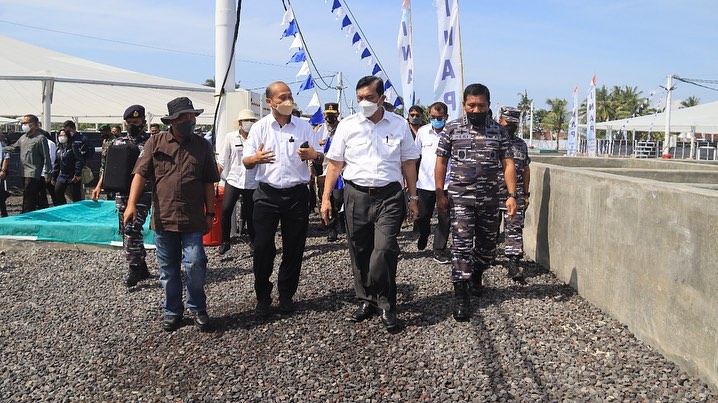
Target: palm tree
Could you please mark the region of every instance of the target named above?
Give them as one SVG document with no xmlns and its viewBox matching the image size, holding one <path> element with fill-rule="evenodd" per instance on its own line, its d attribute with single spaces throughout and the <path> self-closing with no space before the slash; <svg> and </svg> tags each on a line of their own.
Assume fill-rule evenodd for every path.
<svg viewBox="0 0 718 403">
<path fill-rule="evenodd" d="M 699 104 L 701 99 L 695 96 L 691 96 L 681 102 L 680 107 L 683 108 L 687 108 L 695 106 Z"/>
<path fill-rule="evenodd" d="M 558 149 L 560 131 L 565 128 L 567 120 L 567 114 L 566 109 L 568 102 L 564 99 L 554 98 L 556 99 L 547 99 L 546 102 L 550 109 L 545 119 L 545 122 L 550 129 L 556 133 L 556 137 L 557 149 Z"/>
</svg>

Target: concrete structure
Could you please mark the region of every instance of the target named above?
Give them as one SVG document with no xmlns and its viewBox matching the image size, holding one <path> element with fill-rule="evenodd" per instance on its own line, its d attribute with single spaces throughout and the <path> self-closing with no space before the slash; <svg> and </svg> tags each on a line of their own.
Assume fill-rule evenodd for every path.
<svg viewBox="0 0 718 403">
<path fill-rule="evenodd" d="M 718 239 L 718 165 L 656 160 L 545 157 L 536 155 L 531 166 L 531 204 L 526 216 L 525 251 L 529 257 L 552 270 L 561 280 L 571 285 L 582 296 L 629 327 L 634 334 L 691 373 L 718 389 Z"/>
</svg>

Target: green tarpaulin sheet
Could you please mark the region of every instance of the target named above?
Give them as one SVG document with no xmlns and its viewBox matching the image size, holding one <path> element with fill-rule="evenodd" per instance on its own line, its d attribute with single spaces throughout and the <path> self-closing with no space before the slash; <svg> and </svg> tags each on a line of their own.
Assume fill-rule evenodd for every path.
<svg viewBox="0 0 718 403">
<path fill-rule="evenodd" d="M 0 239 L 4 239 L 59 242 L 122 246 L 122 240 L 119 233 L 118 224 L 118 218 L 114 201 L 101 200 L 97 202 L 90 200 L 82 201 L 8 217 L 0 218 Z M 154 231 L 149 230 L 149 218 L 143 229 L 144 240 L 146 247 L 154 247 Z"/>
</svg>

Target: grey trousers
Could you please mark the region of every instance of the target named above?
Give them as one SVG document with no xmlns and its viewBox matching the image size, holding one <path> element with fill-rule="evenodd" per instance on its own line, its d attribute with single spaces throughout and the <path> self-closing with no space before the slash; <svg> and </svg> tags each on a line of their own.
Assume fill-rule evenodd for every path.
<svg viewBox="0 0 718 403">
<path fill-rule="evenodd" d="M 406 203 L 401 185 L 397 182 L 370 192 L 349 184 L 344 189 L 344 203 L 347 232 L 356 295 L 360 300 L 367 301 L 383 310 L 395 310 L 397 289 L 396 284 L 396 274 L 399 251 L 397 237 L 406 214 Z"/>
</svg>

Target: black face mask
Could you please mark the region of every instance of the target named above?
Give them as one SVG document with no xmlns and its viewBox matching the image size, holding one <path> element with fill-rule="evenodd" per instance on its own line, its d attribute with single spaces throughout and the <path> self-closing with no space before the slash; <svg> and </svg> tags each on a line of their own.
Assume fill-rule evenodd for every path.
<svg viewBox="0 0 718 403">
<path fill-rule="evenodd" d="M 337 118 L 336 116 L 328 115 L 326 118 L 326 122 L 330 124 L 333 124 L 337 122 Z"/>
<path fill-rule="evenodd" d="M 142 127 L 133 125 L 127 125 L 127 132 L 129 136 L 135 137 L 139 135 L 141 133 Z"/>
<path fill-rule="evenodd" d="M 471 112 L 467 112 L 466 114 L 467 118 L 472 125 L 477 126 L 484 126 L 486 122 L 487 117 L 489 116 L 488 112 L 481 112 L 475 113 Z"/>
<path fill-rule="evenodd" d="M 192 134 L 195 126 L 193 122 L 191 121 L 186 121 L 177 125 L 177 129 L 179 133 L 182 137 L 190 137 Z"/>
<path fill-rule="evenodd" d="M 508 125 L 504 126 L 508 133 L 511 137 L 514 137 L 516 132 L 518 128 L 516 124 L 506 124 Z"/>
</svg>

